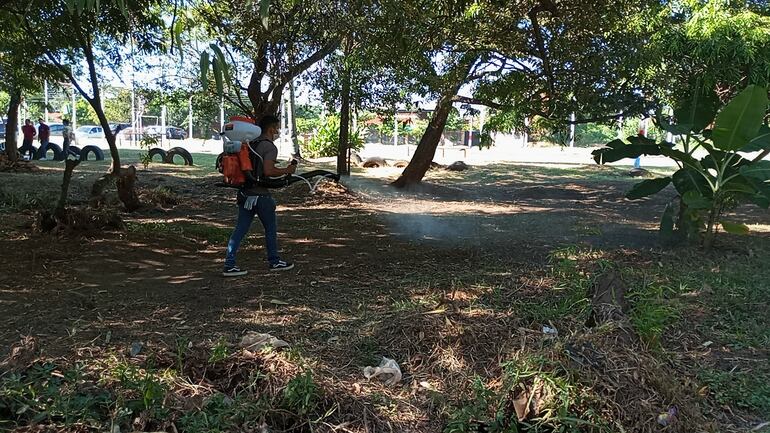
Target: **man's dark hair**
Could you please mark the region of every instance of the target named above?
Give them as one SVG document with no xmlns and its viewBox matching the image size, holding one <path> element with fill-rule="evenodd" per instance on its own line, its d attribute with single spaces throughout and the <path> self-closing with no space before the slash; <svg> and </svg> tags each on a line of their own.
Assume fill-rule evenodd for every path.
<svg viewBox="0 0 770 433">
<path fill-rule="evenodd" d="M 280 123 L 280 121 L 276 116 L 272 115 L 266 115 L 264 116 L 263 116 L 259 123 L 260 128 L 264 131 L 265 131 L 270 127 L 274 126 L 278 126 Z"/>
</svg>

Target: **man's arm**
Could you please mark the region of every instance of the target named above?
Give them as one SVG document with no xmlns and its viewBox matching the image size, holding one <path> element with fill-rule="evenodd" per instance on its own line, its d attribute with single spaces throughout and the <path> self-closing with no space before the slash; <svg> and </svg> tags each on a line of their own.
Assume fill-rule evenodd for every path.
<svg viewBox="0 0 770 433">
<path fill-rule="evenodd" d="M 283 176 L 281 175 L 291 174 L 295 173 L 296 169 L 296 164 L 291 164 L 285 168 L 275 167 L 276 160 L 264 160 L 263 164 L 264 170 L 264 175 L 270 177 Z"/>
</svg>

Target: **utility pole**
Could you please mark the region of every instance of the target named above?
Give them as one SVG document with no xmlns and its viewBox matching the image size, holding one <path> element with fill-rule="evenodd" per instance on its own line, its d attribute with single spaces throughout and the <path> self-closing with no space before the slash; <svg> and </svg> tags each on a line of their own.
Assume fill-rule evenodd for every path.
<svg viewBox="0 0 770 433">
<path fill-rule="evenodd" d="M 188 102 L 188 138 L 191 139 L 193 138 L 193 115 L 192 96 L 190 96 Z"/>
<path fill-rule="evenodd" d="M 49 121 L 49 114 L 48 107 L 49 103 L 48 84 L 47 80 L 45 80 L 44 83 L 44 104 L 45 122 L 48 123 Z"/>
<path fill-rule="evenodd" d="M 397 119 L 398 114 L 398 110 L 396 107 L 394 115 L 394 131 L 393 142 L 394 146 L 398 146 L 398 117 Z"/>
<path fill-rule="evenodd" d="M 165 104 L 161 108 L 161 147 L 165 147 L 167 138 L 166 131 L 166 113 L 167 113 Z"/>
<path fill-rule="evenodd" d="M 76 90 L 73 84 L 72 93 L 72 117 L 71 122 L 73 131 L 77 130 L 77 123 L 76 102 Z"/>
<path fill-rule="evenodd" d="M 225 118 L 224 105 L 224 100 L 223 97 L 220 101 L 220 132 L 224 131 Z"/>
</svg>

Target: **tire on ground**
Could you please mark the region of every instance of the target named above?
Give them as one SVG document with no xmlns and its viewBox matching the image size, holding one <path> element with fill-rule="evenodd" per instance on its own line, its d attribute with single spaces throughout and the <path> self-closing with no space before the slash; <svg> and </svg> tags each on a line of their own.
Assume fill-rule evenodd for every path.
<svg viewBox="0 0 770 433">
<path fill-rule="evenodd" d="M 100 161 L 104 160 L 104 156 L 103 152 L 99 147 L 92 145 L 88 145 L 83 147 L 80 153 L 80 161 L 87 161 L 89 153 L 93 153 L 96 161 Z"/>
<path fill-rule="evenodd" d="M 148 156 L 150 160 L 153 160 L 155 156 L 160 156 L 160 162 L 165 162 L 167 157 L 167 154 L 165 150 L 155 147 L 157 148 L 151 148 L 148 152 Z"/>
<path fill-rule="evenodd" d="M 38 150 L 38 148 L 34 146 L 31 146 L 31 157 L 32 159 L 36 159 Z M 20 158 L 23 158 L 24 154 L 22 151 L 23 149 L 25 153 L 29 148 L 25 149 L 20 148 L 19 146 L 17 149 L 18 155 L 19 153 Z"/>
<path fill-rule="evenodd" d="M 360 155 L 356 152 L 351 152 L 351 156 L 350 160 L 353 165 L 357 166 L 361 166 L 363 162 L 363 160 Z"/>
<path fill-rule="evenodd" d="M 81 153 L 81 148 L 77 146 L 71 145 L 68 148 L 68 152 L 73 155 L 79 158 Z"/>
<path fill-rule="evenodd" d="M 215 165 L 216 170 L 220 173 L 222 173 L 222 161 L 225 154 L 224 152 L 223 152 L 219 154 L 216 160 Z"/>
<path fill-rule="evenodd" d="M 372 158 L 368 158 L 363 162 L 362 166 L 365 168 L 368 168 L 387 167 L 388 165 L 384 158 L 378 157 L 370 157 Z"/>
<path fill-rule="evenodd" d="M 174 157 L 178 155 L 182 157 L 186 166 L 193 166 L 193 159 L 191 154 L 185 149 L 181 147 L 173 147 L 166 153 L 166 157 L 164 161 L 165 162 L 170 164 L 174 164 Z"/>
<path fill-rule="evenodd" d="M 396 160 L 392 165 L 397 168 L 404 168 L 408 166 L 409 162 L 410 161 L 402 160 Z"/>
<path fill-rule="evenodd" d="M 41 146 L 35 154 L 35 159 L 40 159 L 47 156 L 48 150 L 52 150 L 54 155 L 53 156 L 53 160 L 58 161 L 63 161 L 64 157 L 62 149 L 57 144 L 49 142 L 45 148 Z"/>
<path fill-rule="evenodd" d="M 464 171 L 469 169 L 468 165 L 462 161 L 456 161 L 446 167 L 446 170 L 453 171 Z"/>
</svg>

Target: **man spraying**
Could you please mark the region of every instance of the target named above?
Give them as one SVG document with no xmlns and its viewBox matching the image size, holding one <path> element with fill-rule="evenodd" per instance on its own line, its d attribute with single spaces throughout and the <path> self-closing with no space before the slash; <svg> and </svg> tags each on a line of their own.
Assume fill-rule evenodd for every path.
<svg viewBox="0 0 770 433">
<path fill-rule="evenodd" d="M 277 271 L 290 270 L 295 266 L 291 263 L 281 260 L 278 253 L 276 204 L 268 189 L 256 184 L 256 179 L 263 177 L 272 177 L 293 174 L 296 170 L 296 164 L 291 164 L 283 169 L 276 166 L 278 150 L 273 141 L 279 137 L 280 123 L 278 118 L 272 115 L 265 115 L 259 123 L 262 133 L 256 140 L 248 144 L 250 148 L 250 157 L 253 169 L 252 173 L 246 173 L 246 183 L 239 189 L 237 197 L 238 215 L 236 227 L 229 240 L 227 249 L 223 276 L 228 277 L 244 276 L 248 272 L 236 266 L 236 255 L 242 240 L 247 233 L 256 215 L 264 227 L 269 271 Z"/>
</svg>

